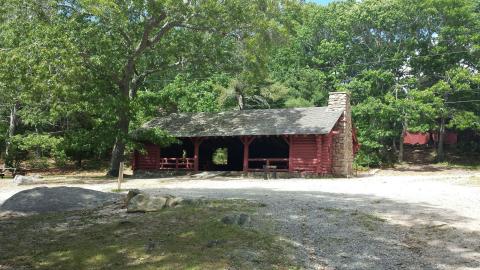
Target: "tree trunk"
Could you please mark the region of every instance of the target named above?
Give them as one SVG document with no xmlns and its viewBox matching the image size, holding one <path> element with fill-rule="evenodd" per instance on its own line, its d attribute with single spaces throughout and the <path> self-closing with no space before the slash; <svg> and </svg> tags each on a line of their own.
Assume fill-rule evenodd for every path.
<svg viewBox="0 0 480 270">
<path fill-rule="evenodd" d="M 406 125 L 403 125 L 402 131 L 399 140 L 399 145 L 398 160 L 400 163 L 404 161 L 404 137 L 406 133 Z"/>
<path fill-rule="evenodd" d="M 437 161 L 440 162 L 444 161 L 444 148 L 445 130 L 445 119 L 443 116 L 441 119 L 439 134 L 437 150 Z"/>
<path fill-rule="evenodd" d="M 119 132 L 117 134 L 112 152 L 111 160 L 110 165 L 110 169 L 108 175 L 116 177 L 119 171 L 120 162 L 124 161 L 124 154 L 126 143 L 126 136 L 128 135 L 129 127 L 130 120 L 128 111 L 129 111 L 130 92 L 130 88 L 128 83 L 123 83 L 119 85 L 120 92 L 122 96 L 122 104 L 125 106 L 119 106 L 117 114 L 118 114 L 118 128 Z"/>
<path fill-rule="evenodd" d="M 240 110 L 244 110 L 244 99 L 242 94 L 237 94 L 237 100 L 238 106 Z"/>
<path fill-rule="evenodd" d="M 124 161 L 124 153 L 126 144 L 125 140 L 128 133 L 128 129 L 130 120 L 126 111 L 123 110 L 119 112 L 118 118 L 119 116 L 118 124 L 119 132 L 116 138 L 112 153 L 111 161 L 110 166 L 110 171 L 107 173 L 111 176 L 118 176 L 120 162 Z"/>
<path fill-rule="evenodd" d="M 394 137 L 392 140 L 392 146 L 394 153 L 398 153 L 398 149 L 396 144 L 396 140 Z"/>
<path fill-rule="evenodd" d="M 8 138 L 6 142 L 6 147 L 5 151 L 7 166 L 13 166 L 12 161 L 9 155 L 11 155 L 11 142 L 10 138 L 11 138 L 15 135 L 17 127 L 19 121 L 17 111 L 18 113 L 19 104 L 17 101 L 12 107 L 10 111 L 10 117 L 8 133 Z"/>
</svg>

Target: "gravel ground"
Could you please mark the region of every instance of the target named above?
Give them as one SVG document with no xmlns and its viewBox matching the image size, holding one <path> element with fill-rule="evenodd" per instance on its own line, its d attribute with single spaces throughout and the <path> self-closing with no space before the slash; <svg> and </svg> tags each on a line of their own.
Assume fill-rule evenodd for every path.
<svg viewBox="0 0 480 270">
<path fill-rule="evenodd" d="M 245 198 L 262 202 L 267 205 L 261 214 L 266 219 L 272 219 L 276 221 L 278 232 L 298 246 L 297 261 L 307 269 L 480 269 L 480 187 L 468 185 L 470 179 L 480 177 L 480 172 L 443 173 L 439 172 L 434 174 L 422 175 L 383 175 L 351 179 L 290 179 L 286 180 L 218 179 L 189 180 L 183 179 L 143 179 L 129 180 L 122 188 L 140 188 L 152 193 L 166 193 L 186 197 L 231 198 Z M 115 188 L 115 183 L 94 185 L 81 185 L 82 187 L 105 191 L 109 191 Z M 23 189 L 28 187 L 9 187 L 4 187 L 0 193 L 0 201 L 12 193 L 12 189 Z"/>
</svg>

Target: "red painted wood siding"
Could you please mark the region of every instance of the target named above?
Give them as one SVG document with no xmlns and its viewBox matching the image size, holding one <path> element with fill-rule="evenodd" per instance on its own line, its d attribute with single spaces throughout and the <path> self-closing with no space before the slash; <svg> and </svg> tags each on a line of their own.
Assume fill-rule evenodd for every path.
<svg viewBox="0 0 480 270">
<path fill-rule="evenodd" d="M 291 138 L 290 149 L 290 164 L 291 168 L 290 171 L 316 173 L 324 175 L 332 173 L 332 155 L 333 139 L 331 134 L 329 135 L 321 135 L 317 136 L 313 135 L 301 136 L 295 136 Z"/>
<path fill-rule="evenodd" d="M 316 172 L 317 168 L 317 148 L 316 137 L 313 135 L 309 135 L 307 136 L 295 136 L 293 137 L 290 145 L 291 149 L 290 153 L 291 155 L 291 161 L 292 171 L 312 172 Z"/>
<path fill-rule="evenodd" d="M 135 159 L 135 170 L 140 170 L 157 169 L 159 165 L 160 157 L 160 149 L 158 146 L 151 144 L 147 144 L 149 145 L 145 145 L 146 153 L 142 154 L 138 152 L 136 152 L 134 157 Z"/>
<path fill-rule="evenodd" d="M 456 132 L 453 132 L 447 131 L 445 135 L 444 142 L 446 144 L 456 144 L 458 139 L 458 136 Z M 439 138 L 438 133 L 434 133 L 433 132 L 432 137 L 435 142 L 439 142 L 438 141 Z"/>
<path fill-rule="evenodd" d="M 333 162 L 332 158 L 333 150 L 333 134 L 330 134 L 326 135 L 322 135 L 321 138 L 322 142 L 321 149 L 321 156 L 322 154 L 321 162 L 319 165 L 319 169 L 318 173 L 323 175 L 332 173 L 332 166 Z"/>
<path fill-rule="evenodd" d="M 417 144 L 422 145 L 428 144 L 428 143 L 430 139 L 430 133 L 412 133 L 407 131 L 404 135 L 404 144 L 415 145 Z"/>
</svg>

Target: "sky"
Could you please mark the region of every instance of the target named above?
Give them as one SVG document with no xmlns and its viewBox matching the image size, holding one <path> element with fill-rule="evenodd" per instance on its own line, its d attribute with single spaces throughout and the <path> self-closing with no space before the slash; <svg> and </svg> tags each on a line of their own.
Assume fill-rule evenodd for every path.
<svg viewBox="0 0 480 270">
<path fill-rule="evenodd" d="M 334 1 L 335 0 L 310 0 L 310 2 L 312 2 L 320 4 L 327 4 Z"/>
</svg>

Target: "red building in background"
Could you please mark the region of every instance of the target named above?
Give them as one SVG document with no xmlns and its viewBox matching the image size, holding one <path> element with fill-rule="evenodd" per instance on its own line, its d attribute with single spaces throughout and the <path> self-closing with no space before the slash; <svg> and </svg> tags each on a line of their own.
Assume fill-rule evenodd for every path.
<svg viewBox="0 0 480 270">
<path fill-rule="evenodd" d="M 145 124 L 142 129 L 160 128 L 178 139 L 180 143 L 163 148 L 145 141 L 146 154 L 135 151 L 132 164 L 134 171 L 145 170 L 149 171 L 156 170 L 227 171 L 240 171 L 247 172 L 263 170 L 264 165 L 275 166 L 278 171 L 307 173 L 321 175 L 351 176 L 354 152 L 358 150 L 359 145 L 352 127 L 349 97 L 347 93 L 335 92 L 330 94 L 328 107 L 321 107 L 231 111 L 216 113 L 181 113 L 157 118 Z M 214 153 L 220 149 L 226 152 L 227 160 L 224 164 L 214 164 L 213 159 Z"/>
</svg>

